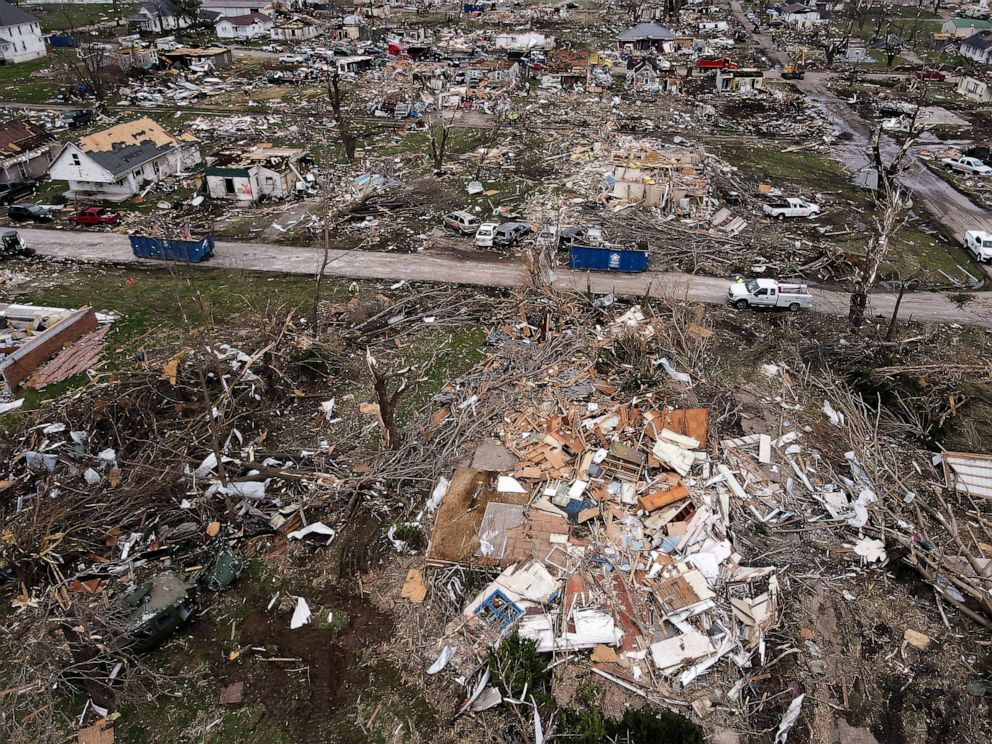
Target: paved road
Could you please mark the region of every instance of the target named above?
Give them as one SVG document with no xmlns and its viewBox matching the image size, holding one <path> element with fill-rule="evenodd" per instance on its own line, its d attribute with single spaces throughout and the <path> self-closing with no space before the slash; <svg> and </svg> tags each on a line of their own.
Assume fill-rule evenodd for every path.
<svg viewBox="0 0 992 744">
<path fill-rule="evenodd" d="M 520 262 L 498 259 L 488 255 L 484 258 L 430 254 L 398 254 L 333 250 L 325 274 L 349 278 L 424 281 L 511 288 L 529 284 L 528 274 Z M 635 275 L 595 274 L 558 269 L 555 282 L 564 288 L 633 297 L 650 296 L 722 305 L 726 301 L 727 279 L 663 272 L 651 272 Z M 159 262 L 134 258 L 127 237 L 116 233 L 60 230 L 20 229 L 24 239 L 42 255 L 87 262 L 121 262 L 163 265 Z M 260 243 L 218 243 L 214 258 L 205 266 L 299 274 L 316 274 L 323 256 L 321 249 Z M 992 328 L 992 295 L 980 294 L 960 308 L 944 296 L 936 293 L 908 293 L 903 301 L 899 316 L 903 320 L 955 322 Z M 818 312 L 847 316 L 848 295 L 838 292 L 813 289 L 815 307 Z M 875 293 L 871 299 L 872 313 L 888 317 L 896 299 L 892 293 Z"/>
<path fill-rule="evenodd" d="M 992 231 L 992 212 L 977 205 L 915 158 L 902 177 L 902 181 L 913 193 L 916 201 L 931 213 L 941 226 L 949 239 L 960 242 L 967 229 L 984 229 Z M 827 119 L 838 129 L 850 135 L 848 142 L 835 145 L 832 155 L 843 162 L 854 174 L 868 166 L 867 154 L 871 125 L 863 119 L 844 101 L 828 90 L 827 83 L 833 73 L 808 73 L 803 80 L 792 81 L 795 86 L 818 105 Z M 774 44 L 765 31 L 754 32 L 752 24 L 746 21 L 739 0 L 731 0 L 731 10 L 749 31 L 752 37 L 770 59 L 781 65 L 789 62 L 788 56 L 784 51 L 774 49 Z M 898 146 L 890 136 L 882 135 L 882 154 L 891 157 L 897 152 Z"/>
</svg>

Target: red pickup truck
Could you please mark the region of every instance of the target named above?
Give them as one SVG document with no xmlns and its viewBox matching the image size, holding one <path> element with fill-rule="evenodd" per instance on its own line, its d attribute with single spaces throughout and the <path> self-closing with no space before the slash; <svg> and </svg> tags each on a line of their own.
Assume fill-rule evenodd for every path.
<svg viewBox="0 0 992 744">
<path fill-rule="evenodd" d="M 708 69 L 738 69 L 738 65 L 727 58 L 702 58 L 697 60 L 696 67 L 701 70 Z"/>
<path fill-rule="evenodd" d="M 101 207 L 89 207 L 69 215 L 68 220 L 79 225 L 87 226 L 106 225 L 114 225 L 120 222 L 123 217 L 123 212 L 113 212 Z"/>
</svg>

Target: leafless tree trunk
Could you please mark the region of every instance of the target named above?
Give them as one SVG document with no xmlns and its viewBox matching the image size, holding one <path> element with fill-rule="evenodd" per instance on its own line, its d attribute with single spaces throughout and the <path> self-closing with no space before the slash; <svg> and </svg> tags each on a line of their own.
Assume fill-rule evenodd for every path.
<svg viewBox="0 0 992 744">
<path fill-rule="evenodd" d="M 63 80 L 71 84 L 78 84 L 83 85 L 93 92 L 98 101 L 103 101 L 107 96 L 116 76 L 116 69 L 112 62 L 108 50 L 104 48 L 91 46 L 78 49 L 63 56 Z"/>
<path fill-rule="evenodd" d="M 388 449 L 395 449 L 398 444 L 398 439 L 396 427 L 396 410 L 401 397 L 410 389 L 408 375 L 410 371 L 409 367 L 392 372 L 382 370 L 378 362 L 371 354 L 371 350 L 366 348 L 366 361 L 373 380 L 374 391 L 377 399 L 379 420 L 381 425 L 384 446 Z M 392 384 L 396 379 L 400 382 L 390 391 Z"/>
<path fill-rule="evenodd" d="M 918 120 L 920 107 L 918 106 L 911 121 L 909 133 L 894 157 L 886 164 L 882 152 L 882 131 L 880 126 L 873 131 L 871 141 L 871 158 L 878 175 L 878 187 L 874 197 L 876 209 L 873 216 L 872 234 L 867 245 L 864 259 L 855 270 L 849 310 L 849 324 L 854 330 L 864 325 L 869 294 L 877 281 L 879 272 L 887 256 L 893 238 L 906 221 L 905 208 L 905 193 L 898 179 L 908 165 L 909 151 L 918 133 Z"/>
<path fill-rule="evenodd" d="M 349 163 L 354 163 L 359 137 L 354 133 L 344 107 L 345 93 L 341 86 L 340 75 L 335 68 L 327 82 L 327 91 L 333 120 L 337 127 L 340 139 L 344 148 L 346 157 Z"/>
<path fill-rule="evenodd" d="M 457 109 L 453 109 L 449 119 L 445 122 L 444 113 L 439 106 L 438 117 L 428 125 L 428 142 L 431 158 L 436 176 L 442 174 L 453 121 Z"/>
</svg>

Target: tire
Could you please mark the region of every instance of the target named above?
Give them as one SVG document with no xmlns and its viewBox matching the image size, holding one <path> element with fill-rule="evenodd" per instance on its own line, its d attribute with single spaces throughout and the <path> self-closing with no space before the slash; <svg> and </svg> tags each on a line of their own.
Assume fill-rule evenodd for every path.
<svg viewBox="0 0 992 744">
<path fill-rule="evenodd" d="M 733 303 L 733 307 L 739 310 L 743 310 L 748 309 L 749 305 L 748 301 L 744 299 L 740 299 Z"/>
<path fill-rule="evenodd" d="M 781 213 L 777 215 L 776 218 L 781 221 L 784 221 L 785 217 L 785 213 Z"/>
<path fill-rule="evenodd" d="M 789 311 L 794 312 L 798 312 L 801 308 L 800 304 L 797 302 L 793 302 L 788 307 Z"/>
</svg>

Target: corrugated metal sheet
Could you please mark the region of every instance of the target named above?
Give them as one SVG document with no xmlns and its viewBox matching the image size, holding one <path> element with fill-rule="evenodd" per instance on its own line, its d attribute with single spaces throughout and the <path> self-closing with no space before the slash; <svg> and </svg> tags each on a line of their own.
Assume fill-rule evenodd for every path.
<svg viewBox="0 0 992 744">
<path fill-rule="evenodd" d="M 992 456 L 987 455 L 953 452 L 943 452 L 941 456 L 947 487 L 971 495 L 992 498 Z"/>
</svg>

